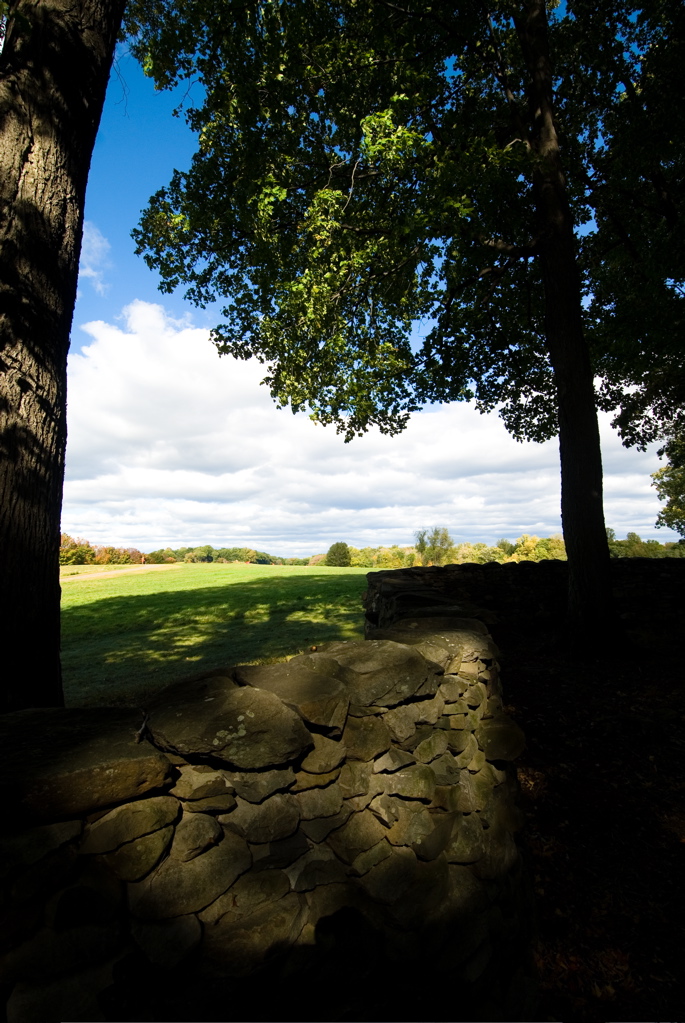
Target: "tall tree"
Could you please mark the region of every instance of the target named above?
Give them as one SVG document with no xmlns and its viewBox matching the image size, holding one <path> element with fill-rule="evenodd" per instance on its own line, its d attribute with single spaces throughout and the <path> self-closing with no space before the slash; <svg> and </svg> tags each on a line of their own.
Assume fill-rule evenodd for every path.
<svg viewBox="0 0 685 1023">
<path fill-rule="evenodd" d="M 58 705 L 63 702 L 59 656 L 59 572 L 60 518 L 66 436 L 66 365 L 77 280 L 87 176 L 125 0 L 12 0 L 4 5 L 5 33 L 0 62 L 0 645 L 4 653 L 5 667 L 0 709 L 11 710 L 26 706 Z"/>
<path fill-rule="evenodd" d="M 587 328 L 607 323 L 607 311 L 586 312 L 592 263 L 603 255 L 580 242 L 579 227 L 591 228 L 595 208 L 619 178 L 628 153 L 617 149 L 605 189 L 597 191 L 595 174 L 609 132 L 663 24 L 653 12 L 675 6 L 668 0 L 639 5 L 571 0 L 549 17 L 544 0 L 455 3 L 378 0 L 225 0 L 218 10 L 204 0 L 177 9 L 169 0 L 139 36 L 138 52 L 159 85 L 171 84 L 178 74 L 199 74 L 205 86 L 204 103 L 188 115 L 201 140 L 192 167 L 153 198 L 136 237 L 150 265 L 159 268 L 166 291 L 185 283 L 188 297 L 201 305 L 219 297 L 227 303 L 213 337 L 220 351 L 264 361 L 273 397 L 353 436 L 375 424 L 388 433 L 399 431 L 422 402 L 475 397 L 481 411 L 497 408 L 517 439 L 560 437 L 562 519 L 570 573 L 569 610 L 574 622 L 601 623 L 610 607 L 609 558 L 602 510 L 602 466 Z M 414 344 L 412 327 L 425 323 L 425 343 Z"/>
</svg>

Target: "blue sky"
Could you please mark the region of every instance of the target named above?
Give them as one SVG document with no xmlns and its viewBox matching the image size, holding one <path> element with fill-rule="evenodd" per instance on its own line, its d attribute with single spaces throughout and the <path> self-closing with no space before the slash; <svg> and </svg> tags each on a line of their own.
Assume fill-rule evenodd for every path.
<svg viewBox="0 0 685 1023">
<path fill-rule="evenodd" d="M 135 62 L 121 50 L 111 78 L 89 179 L 79 293 L 74 315 L 69 373 L 68 442 L 63 531 L 97 542 L 151 549 L 205 543 L 254 547 L 279 555 L 312 555 L 341 540 L 357 546 L 412 543 L 416 529 L 446 525 L 456 541 L 495 541 L 528 533 L 543 536 L 560 531 L 558 449 L 555 441 L 543 445 L 517 444 L 507 434 L 496 415 L 480 416 L 470 405 L 454 404 L 416 414 L 404 434 L 392 439 L 372 433 L 347 445 L 331 430 L 313 424 L 306 415 L 276 409 L 261 382 L 264 368 L 219 357 L 207 337 L 214 314 L 190 306 L 179 294 L 161 295 L 156 276 L 135 254 L 130 233 L 152 193 L 168 182 L 174 169 L 187 168 L 196 144 L 183 119 L 171 116 L 187 89 L 158 94 Z M 630 530 L 663 541 L 678 538 L 672 532 L 653 528 L 659 505 L 648 475 L 660 466 L 655 445 L 646 453 L 624 449 L 604 417 L 602 421 L 606 522 L 622 537 Z"/>
</svg>

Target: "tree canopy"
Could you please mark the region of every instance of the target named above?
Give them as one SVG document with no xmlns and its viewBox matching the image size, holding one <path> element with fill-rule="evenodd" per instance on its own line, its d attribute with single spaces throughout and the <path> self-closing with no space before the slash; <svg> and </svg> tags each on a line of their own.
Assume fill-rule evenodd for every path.
<svg viewBox="0 0 685 1023">
<path fill-rule="evenodd" d="M 263 360 L 273 397 L 353 436 L 373 425 L 395 433 L 424 402 L 474 398 L 481 412 L 497 408 L 516 439 L 560 437 L 563 521 L 577 611 L 593 616 L 608 602 L 608 556 L 602 512 L 602 475 L 590 349 L 605 376 L 602 405 L 621 413 L 625 437 L 641 441 L 649 431 L 644 419 L 671 415 L 675 401 L 650 373 L 645 353 L 656 338 L 661 369 L 683 360 L 676 346 L 667 344 L 667 327 L 681 306 L 682 263 L 673 242 L 674 179 L 683 161 L 671 144 L 683 130 L 659 90 L 678 73 L 677 59 L 659 60 L 682 19 L 671 0 L 632 4 L 570 0 L 562 7 L 535 0 L 397 5 L 387 0 L 294 0 L 174 4 L 167 0 L 144 24 L 130 8 L 138 55 L 161 86 L 198 74 L 204 85 L 203 102 L 187 114 L 200 139 L 193 165 L 154 196 L 135 235 L 140 253 L 161 273 L 163 290 L 182 285 L 197 304 L 221 300 L 223 320 L 212 333 L 220 352 Z M 649 305 L 640 273 L 625 274 L 637 236 L 646 229 L 660 255 L 647 272 L 665 306 L 659 318 L 634 314 Z M 623 181 L 633 203 L 623 215 Z"/>
<path fill-rule="evenodd" d="M 348 567 L 351 563 L 351 556 L 349 546 L 344 542 L 336 542 L 330 546 L 325 558 L 325 565 L 333 567 Z"/>
<path fill-rule="evenodd" d="M 353 434 L 373 423 L 393 433 L 422 402 L 475 397 L 480 410 L 498 409 L 516 438 L 547 439 L 558 431 L 558 414 L 545 333 L 540 248 L 543 241 L 534 178 L 540 154 L 532 142 L 536 119 L 522 26 L 537 4 L 511 1 L 396 5 L 382 0 L 290 0 L 212 5 L 196 0 L 181 7 L 168 2 L 140 30 L 137 48 L 147 70 L 162 86 L 197 72 L 206 90 L 203 104 L 187 113 L 200 147 L 189 172 L 179 174 L 153 198 L 135 237 L 148 262 L 159 270 L 166 290 L 184 284 L 193 302 L 227 301 L 213 337 L 221 350 L 265 360 L 274 397 Z M 674 103 L 685 50 L 685 15 L 680 4 L 662 0 L 639 4 L 570 2 L 549 8 L 556 120 L 562 144 L 567 195 L 574 224 L 586 311 L 585 324 L 598 367 L 607 375 L 602 405 L 619 410 L 629 439 L 650 435 L 644 415 L 672 415 L 666 367 L 684 372 L 676 328 L 682 321 L 685 244 L 679 231 L 684 131 L 682 105 Z M 656 338 L 661 368 L 657 382 L 646 357 Z M 423 323 L 424 343 L 416 345 L 415 323 Z"/>
</svg>

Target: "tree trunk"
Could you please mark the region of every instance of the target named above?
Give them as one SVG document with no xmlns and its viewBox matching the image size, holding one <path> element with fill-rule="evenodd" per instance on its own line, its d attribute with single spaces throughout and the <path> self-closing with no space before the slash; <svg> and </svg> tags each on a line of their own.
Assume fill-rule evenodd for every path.
<svg viewBox="0 0 685 1023">
<path fill-rule="evenodd" d="M 545 0 L 530 0 L 526 16 L 516 26 L 531 79 L 530 100 L 534 125 L 532 144 L 536 162 L 533 178 L 541 241 L 540 256 L 545 293 L 545 333 L 558 396 L 562 524 L 569 565 L 569 623 L 574 633 L 585 632 L 589 637 L 598 635 L 611 615 L 612 600 L 609 551 L 604 520 L 601 450 L 591 363 L 583 332 L 580 277 L 576 260 L 574 234 L 553 111 L 553 91 Z"/>
<path fill-rule="evenodd" d="M 87 176 L 125 0 L 10 0 L 6 36 L 0 60 L 0 647 L 3 655 L 5 684 L 0 699 L 0 709 L 7 711 L 29 706 L 54 706 L 63 703 L 59 654 L 59 563 L 60 519 L 66 437 L 66 365 L 77 280 Z"/>
</svg>

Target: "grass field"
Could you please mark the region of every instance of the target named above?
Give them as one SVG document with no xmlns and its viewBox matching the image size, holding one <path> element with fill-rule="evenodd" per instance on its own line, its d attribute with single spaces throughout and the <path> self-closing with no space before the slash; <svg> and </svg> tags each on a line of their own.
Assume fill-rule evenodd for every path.
<svg viewBox="0 0 685 1023">
<path fill-rule="evenodd" d="M 206 669 L 242 663 L 269 662 L 297 653 L 324 641 L 363 638 L 363 611 L 360 597 L 366 587 L 366 569 L 214 564 L 173 565 L 168 571 L 141 571 L 102 578 L 80 579 L 93 566 L 66 566 L 62 576 L 62 659 L 67 706 L 122 705 L 144 707 L 151 696 L 166 685 Z M 75 567 L 84 571 L 72 574 Z"/>
</svg>

